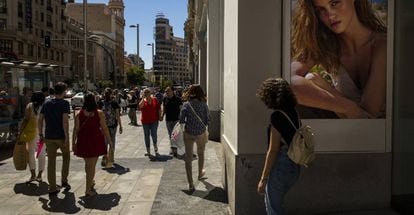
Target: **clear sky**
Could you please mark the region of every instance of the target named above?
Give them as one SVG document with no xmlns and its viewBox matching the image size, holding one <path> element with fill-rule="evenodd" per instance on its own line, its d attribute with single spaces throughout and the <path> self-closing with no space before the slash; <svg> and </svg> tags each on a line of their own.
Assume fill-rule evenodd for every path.
<svg viewBox="0 0 414 215">
<path fill-rule="evenodd" d="M 155 24 L 155 18 L 157 13 L 162 13 L 170 20 L 170 24 L 173 28 L 174 36 L 179 37 L 184 37 L 184 23 L 187 17 L 187 0 L 124 0 L 125 9 L 124 13 L 125 21 L 125 50 L 128 54 L 132 53 L 135 54 L 137 45 L 137 32 L 136 28 L 131 28 L 128 26 L 138 24 L 140 25 L 140 55 L 145 63 L 145 68 L 151 68 L 152 64 L 151 59 L 151 46 L 147 46 L 148 43 L 155 43 L 154 40 L 153 35 Z M 87 0 L 88 3 L 103 3 L 107 4 L 110 0 Z M 75 0 L 76 3 L 82 3 L 82 0 Z"/>
</svg>

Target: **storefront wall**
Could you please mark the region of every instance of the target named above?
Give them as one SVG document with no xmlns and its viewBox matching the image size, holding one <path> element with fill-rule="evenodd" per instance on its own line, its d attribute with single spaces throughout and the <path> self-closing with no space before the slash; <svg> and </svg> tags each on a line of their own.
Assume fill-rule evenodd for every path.
<svg viewBox="0 0 414 215">
<path fill-rule="evenodd" d="M 269 122 L 270 112 L 255 95 L 260 83 L 269 77 L 286 77 L 286 56 L 290 55 L 286 48 L 286 43 L 290 43 L 285 24 L 286 14 L 284 1 L 263 0 L 259 3 L 255 1 L 228 0 L 224 2 L 224 18 L 220 21 L 224 24 L 223 39 L 223 98 L 223 109 L 221 115 L 221 139 L 224 150 L 225 183 L 229 196 L 229 201 L 233 214 L 264 214 L 263 196 L 256 194 L 256 187 L 262 171 L 266 146 L 266 127 Z M 310 124 L 315 128 L 317 135 L 317 159 L 309 169 L 303 168 L 298 182 L 287 196 L 286 205 L 289 212 L 295 214 L 306 214 L 380 208 L 390 207 L 391 197 L 392 146 L 391 141 L 392 110 L 391 95 L 387 108 L 387 118 L 370 121 L 360 120 L 338 122 L 338 121 L 305 120 L 305 123 Z M 388 93 L 392 95 L 393 54 L 389 58 L 389 88 Z M 359 131 L 365 131 L 363 135 Z"/>
</svg>

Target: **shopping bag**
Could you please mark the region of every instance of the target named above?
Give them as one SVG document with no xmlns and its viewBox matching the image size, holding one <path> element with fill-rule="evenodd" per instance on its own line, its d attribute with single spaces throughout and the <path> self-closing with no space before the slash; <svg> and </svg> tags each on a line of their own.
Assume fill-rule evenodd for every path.
<svg viewBox="0 0 414 215">
<path fill-rule="evenodd" d="M 184 124 L 179 124 L 181 123 L 177 122 L 173 129 L 172 133 L 171 134 L 171 146 L 177 148 L 177 153 L 180 155 L 184 155 L 185 153 L 184 134 Z"/>
<path fill-rule="evenodd" d="M 13 155 L 13 159 L 14 165 L 16 170 L 26 170 L 27 165 L 28 161 L 28 152 L 26 148 L 26 143 L 24 142 L 17 142 L 14 147 Z"/>
<path fill-rule="evenodd" d="M 37 159 L 42 150 L 44 146 L 44 141 L 43 140 L 39 140 L 37 143 L 37 146 L 36 157 Z"/>
</svg>

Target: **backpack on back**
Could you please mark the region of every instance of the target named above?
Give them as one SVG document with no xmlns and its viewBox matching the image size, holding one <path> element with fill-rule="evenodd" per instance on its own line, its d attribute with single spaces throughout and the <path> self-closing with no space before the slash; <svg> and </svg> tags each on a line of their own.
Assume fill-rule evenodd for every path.
<svg viewBox="0 0 414 215">
<path fill-rule="evenodd" d="M 298 118 L 299 125 L 298 129 L 286 113 L 280 110 L 276 110 L 283 114 L 289 121 L 295 129 L 296 131 L 294 135 L 290 144 L 289 144 L 282 138 L 282 142 L 288 146 L 288 151 L 287 153 L 289 158 L 294 162 L 299 165 L 307 167 L 315 159 L 314 148 L 315 143 L 314 140 L 314 135 L 312 131 L 310 126 L 306 125 L 302 125 L 300 120 Z"/>
<path fill-rule="evenodd" d="M 108 127 L 116 127 L 117 125 L 117 121 L 116 117 L 115 110 L 113 107 L 112 102 L 103 101 L 103 105 L 102 110 L 103 111 L 105 115 L 105 119 Z"/>
</svg>

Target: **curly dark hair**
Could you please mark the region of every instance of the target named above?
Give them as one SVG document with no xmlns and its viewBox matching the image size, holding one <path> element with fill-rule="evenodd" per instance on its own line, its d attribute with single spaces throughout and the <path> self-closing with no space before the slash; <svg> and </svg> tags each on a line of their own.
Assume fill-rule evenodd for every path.
<svg viewBox="0 0 414 215">
<path fill-rule="evenodd" d="M 264 102 L 267 107 L 271 109 L 275 109 L 288 110 L 293 108 L 297 105 L 297 101 L 295 96 L 290 87 L 288 82 L 281 78 L 269 78 L 264 81 L 258 90 L 256 96 L 260 98 Z"/>
<path fill-rule="evenodd" d="M 186 101 L 188 101 L 192 99 L 197 99 L 203 102 L 206 102 L 206 96 L 201 86 L 197 84 L 192 84 L 189 89 L 185 92 L 183 96 Z"/>
<path fill-rule="evenodd" d="M 89 112 L 95 111 L 97 108 L 98 107 L 95 99 L 95 95 L 92 93 L 87 93 L 84 97 L 84 103 L 82 109 L 83 109 Z"/>
</svg>

